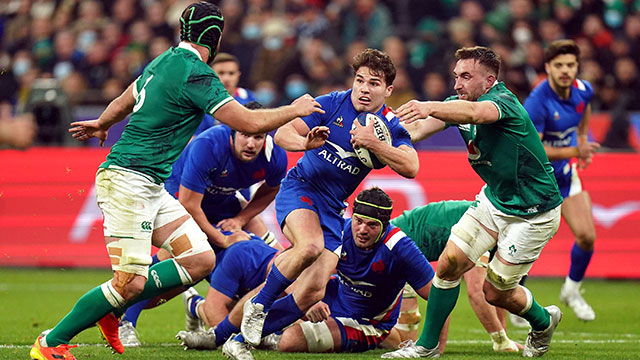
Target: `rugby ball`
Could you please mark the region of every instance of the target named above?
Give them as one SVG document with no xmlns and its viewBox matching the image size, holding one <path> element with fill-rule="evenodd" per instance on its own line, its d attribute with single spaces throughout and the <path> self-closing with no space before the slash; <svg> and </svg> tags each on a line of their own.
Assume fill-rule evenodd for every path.
<svg viewBox="0 0 640 360">
<path fill-rule="evenodd" d="M 358 121 L 361 125 L 366 126 L 371 123 L 373 124 L 374 135 L 380 140 L 385 142 L 390 145 L 392 145 L 392 139 L 390 131 L 384 119 L 373 113 L 360 113 L 357 117 L 353 124 L 352 129 L 355 129 L 355 121 Z M 357 156 L 362 163 L 369 168 L 378 169 L 382 168 L 386 165 L 380 161 L 374 154 L 364 147 L 354 146 L 354 150 Z"/>
</svg>

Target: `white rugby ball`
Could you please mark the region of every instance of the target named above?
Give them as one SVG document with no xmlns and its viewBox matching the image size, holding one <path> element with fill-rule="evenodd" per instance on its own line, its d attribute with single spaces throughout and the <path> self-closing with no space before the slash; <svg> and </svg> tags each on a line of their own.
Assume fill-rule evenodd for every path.
<svg viewBox="0 0 640 360">
<path fill-rule="evenodd" d="M 366 126 L 371 123 L 373 124 L 374 135 L 380 140 L 385 142 L 390 145 L 392 145 L 392 139 L 390 131 L 384 119 L 373 113 L 360 113 L 357 117 L 353 124 L 352 129 L 356 128 L 355 121 L 359 121 L 361 125 Z M 370 168 L 379 169 L 385 166 L 374 154 L 364 147 L 354 146 L 355 153 L 363 164 Z"/>
</svg>

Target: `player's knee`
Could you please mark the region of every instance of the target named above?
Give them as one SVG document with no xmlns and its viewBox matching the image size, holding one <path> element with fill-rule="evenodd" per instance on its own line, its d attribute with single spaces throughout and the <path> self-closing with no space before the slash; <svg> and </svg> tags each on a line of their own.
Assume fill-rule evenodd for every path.
<svg viewBox="0 0 640 360">
<path fill-rule="evenodd" d="M 310 243 L 306 244 L 300 248 L 299 253 L 303 262 L 310 264 L 314 262 L 321 254 L 324 248 L 323 244 Z"/>
<path fill-rule="evenodd" d="M 278 343 L 278 351 L 283 352 L 295 352 L 300 351 L 300 342 L 304 340 L 297 334 L 294 335 L 293 327 L 284 331 Z"/>
<path fill-rule="evenodd" d="M 120 271 L 115 271 L 112 282 L 113 287 L 127 302 L 138 296 L 143 290 L 147 279 L 142 276 L 131 273 L 124 272 Z"/>
<path fill-rule="evenodd" d="M 215 264 L 215 253 L 211 250 L 184 258 L 178 259 L 178 263 L 184 267 L 189 273 L 194 282 L 195 282 L 203 278 L 213 271 Z"/>
<path fill-rule="evenodd" d="M 576 233 L 576 242 L 578 246 L 584 250 L 588 251 L 592 250 L 596 239 L 596 235 L 595 231 L 580 231 Z"/>
</svg>

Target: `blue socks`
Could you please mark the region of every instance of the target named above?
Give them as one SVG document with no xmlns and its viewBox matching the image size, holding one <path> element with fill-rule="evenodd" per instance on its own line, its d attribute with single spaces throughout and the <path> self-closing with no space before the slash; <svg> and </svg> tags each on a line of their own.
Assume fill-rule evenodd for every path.
<svg viewBox="0 0 640 360">
<path fill-rule="evenodd" d="M 228 315 L 225 319 L 216 326 L 214 331 L 216 336 L 216 347 L 220 347 L 231 335 L 240 331 L 240 329 L 236 327 L 229 322 L 229 318 Z"/>
<path fill-rule="evenodd" d="M 583 280 L 586 270 L 590 262 L 591 258 L 593 254 L 593 250 L 587 251 L 581 248 L 575 243 L 574 243 L 571 250 L 571 263 L 568 277 L 575 282 L 579 282 Z"/>
<path fill-rule="evenodd" d="M 288 279 L 283 275 L 279 271 L 274 263 L 268 275 L 265 285 L 260 291 L 253 301 L 253 303 L 263 304 L 265 313 L 269 311 L 274 302 L 286 288 L 292 284 L 295 279 L 291 280 Z"/>
<path fill-rule="evenodd" d="M 199 318 L 196 307 L 200 302 L 205 300 L 202 296 L 198 295 L 195 295 L 190 299 L 188 304 L 189 308 L 189 311 L 194 318 Z"/>
</svg>

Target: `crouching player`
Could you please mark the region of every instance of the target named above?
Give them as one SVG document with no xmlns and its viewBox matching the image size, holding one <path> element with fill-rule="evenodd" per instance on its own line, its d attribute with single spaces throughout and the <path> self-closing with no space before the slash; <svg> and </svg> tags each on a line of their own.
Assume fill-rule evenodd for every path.
<svg viewBox="0 0 640 360">
<path fill-rule="evenodd" d="M 386 339 L 398 319 L 404 285 L 409 283 L 421 298 L 427 299 L 434 271 L 413 241 L 398 228 L 389 222 L 392 210 L 392 200 L 383 190 L 374 187 L 360 192 L 354 202 L 353 216 L 344 226 L 340 259 L 337 266 L 337 276 L 332 278 L 327 287 L 324 300 L 311 308 L 306 314 L 310 320 L 289 327 L 283 333 L 278 346 L 280 351 L 291 352 L 362 352 L 375 348 Z"/>
</svg>

